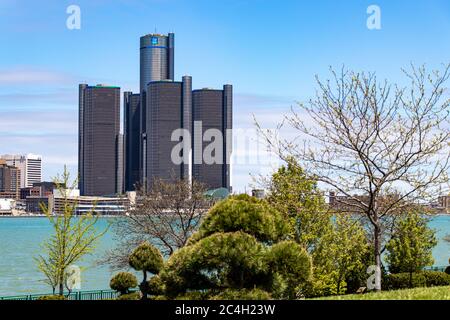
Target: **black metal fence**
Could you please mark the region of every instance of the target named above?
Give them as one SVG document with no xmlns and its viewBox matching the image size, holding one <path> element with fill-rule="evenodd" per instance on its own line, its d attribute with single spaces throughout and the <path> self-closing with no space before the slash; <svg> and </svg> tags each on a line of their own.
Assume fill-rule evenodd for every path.
<svg viewBox="0 0 450 320">
<path fill-rule="evenodd" d="M 119 293 L 113 290 L 97 290 L 93 291 L 80 291 L 68 293 L 64 295 L 67 300 L 103 300 L 116 299 L 119 295 Z M 35 294 L 33 295 L 7 296 L 1 297 L 0 296 L 0 300 L 38 300 L 43 297 L 48 296 L 52 296 L 52 294 Z"/>
</svg>

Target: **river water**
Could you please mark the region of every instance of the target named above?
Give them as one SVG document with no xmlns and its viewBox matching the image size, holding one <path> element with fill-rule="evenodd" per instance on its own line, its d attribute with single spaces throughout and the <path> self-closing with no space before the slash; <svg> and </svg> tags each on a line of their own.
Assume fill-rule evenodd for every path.
<svg viewBox="0 0 450 320">
<path fill-rule="evenodd" d="M 42 282 L 43 276 L 37 268 L 34 259 L 41 251 L 41 244 L 52 232 L 52 228 L 48 221 L 45 217 L 15 218 L 0 218 L 0 296 L 46 293 L 50 292 L 49 286 Z M 88 256 L 78 264 L 83 268 L 81 290 L 92 290 L 109 289 L 109 283 L 112 273 L 107 266 L 97 266 L 96 261 L 103 256 L 106 250 L 115 247 L 112 231 L 108 231 L 100 241 L 93 254 Z M 436 229 L 439 242 L 433 251 L 436 266 L 446 266 L 450 257 L 450 243 L 443 241 L 443 237 L 450 233 L 450 215 L 441 215 L 431 218 L 430 227 Z M 105 230 L 111 218 L 100 218 L 95 226 L 100 230 Z"/>
</svg>

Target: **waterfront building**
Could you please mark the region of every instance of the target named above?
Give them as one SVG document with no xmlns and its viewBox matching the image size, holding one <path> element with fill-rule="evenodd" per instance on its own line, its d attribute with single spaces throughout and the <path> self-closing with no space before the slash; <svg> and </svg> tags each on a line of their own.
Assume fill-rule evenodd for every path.
<svg viewBox="0 0 450 320">
<path fill-rule="evenodd" d="M 120 170 L 121 165 L 119 147 L 120 149 L 120 87 L 102 85 L 90 86 L 86 84 L 80 84 L 79 90 L 79 187 L 82 195 L 96 196 L 107 195 L 112 195 L 121 192 L 120 181 Z"/>
<path fill-rule="evenodd" d="M 167 81 L 154 81 L 149 83 L 147 87 L 147 100 L 146 127 L 147 129 L 145 133 L 146 143 L 144 150 L 145 160 L 143 167 L 143 177 L 147 186 L 151 186 L 155 178 L 167 180 L 178 179 L 190 179 L 190 163 L 189 155 L 191 152 L 189 143 L 182 151 L 183 160 L 180 164 L 173 161 L 172 154 L 174 147 L 182 141 L 183 137 L 177 137 L 173 139 L 172 134 L 181 129 L 190 134 L 191 130 L 192 114 L 192 78 L 189 76 L 184 76 L 181 82 Z"/>
<path fill-rule="evenodd" d="M 445 213 L 450 213 L 450 195 L 444 195 L 438 197 L 438 206 L 441 211 Z"/>
<path fill-rule="evenodd" d="M 124 92 L 124 191 L 131 191 L 135 190 L 135 186 L 140 182 L 139 163 L 140 163 L 139 158 L 140 132 L 140 117 L 139 113 L 140 99 L 140 94 L 134 94 L 131 92 Z"/>
<path fill-rule="evenodd" d="M 52 199 L 51 200 L 51 209 L 54 214 L 63 214 L 65 205 L 73 206 L 74 210 L 73 214 L 78 215 L 82 215 L 90 213 L 97 215 L 123 215 L 127 213 L 130 207 L 130 199 L 126 196 L 109 197 L 93 196 L 80 196 L 80 190 L 75 189 L 73 190 L 54 190 Z"/>
<path fill-rule="evenodd" d="M 147 87 L 150 82 L 166 80 L 174 80 L 174 33 L 169 33 L 168 35 L 154 34 L 148 34 L 140 38 L 140 99 L 139 110 L 140 126 L 139 149 L 139 165 L 141 178 L 145 177 L 144 166 L 146 162 L 146 157 L 147 137 L 146 133 L 147 129 L 147 104 L 146 100 L 147 96 Z"/>
<path fill-rule="evenodd" d="M 16 201 L 14 199 L 4 198 L 0 198 L 0 216 L 3 215 L 12 215 L 14 210 Z"/>
<path fill-rule="evenodd" d="M 13 166 L 19 168 L 21 177 L 20 180 L 20 188 L 32 187 L 34 182 L 35 183 L 41 182 L 42 178 L 42 158 L 40 155 L 30 154 L 24 155 L 4 155 L 0 156 L 0 160 L 1 159 L 5 160 L 8 165 Z"/>
<path fill-rule="evenodd" d="M 205 89 L 195 90 L 192 92 L 193 118 L 194 123 L 193 144 L 193 170 L 192 175 L 193 179 L 205 184 L 210 189 L 225 188 L 231 191 L 231 169 L 230 165 L 232 145 L 232 138 L 231 134 L 232 126 L 232 112 L 233 102 L 231 85 L 224 85 L 223 90 Z M 213 142 L 217 142 L 215 139 L 220 138 L 222 139 L 219 147 L 214 149 L 214 158 L 212 163 L 203 157 L 203 152 L 213 139 L 204 135 L 208 131 L 216 137 Z"/>
<path fill-rule="evenodd" d="M 20 187 L 21 173 L 20 169 L 12 165 L 8 165 L 6 160 L 0 158 L 0 198 L 4 198 L 19 199 L 20 197 Z"/>
</svg>

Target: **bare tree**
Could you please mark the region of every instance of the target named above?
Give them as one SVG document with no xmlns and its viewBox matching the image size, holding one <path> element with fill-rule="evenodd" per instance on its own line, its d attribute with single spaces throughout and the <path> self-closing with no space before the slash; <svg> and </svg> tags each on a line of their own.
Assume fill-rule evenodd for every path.
<svg viewBox="0 0 450 320">
<path fill-rule="evenodd" d="M 172 183 L 161 179 L 155 179 L 148 191 L 141 189 L 137 191 L 135 208 L 127 216 L 117 219 L 113 226 L 113 230 L 118 241 L 118 246 L 112 250 L 108 251 L 105 257 L 100 263 L 109 265 L 114 269 L 128 268 L 128 258 L 132 251 L 144 241 L 148 241 L 157 247 L 165 255 L 171 255 L 175 250 L 184 246 L 192 233 L 198 229 L 202 219 L 212 204 L 212 199 L 208 199 L 204 194 L 206 190 L 204 185 L 195 181 L 191 183 L 186 180 L 180 180 L 172 179 Z"/>
<path fill-rule="evenodd" d="M 409 71 L 403 70 L 411 84 L 408 88 L 390 84 L 386 81 L 379 81 L 374 73 L 359 73 L 347 71 L 343 68 L 340 73 L 331 69 L 332 79 L 325 82 L 316 77 L 318 87 L 315 98 L 306 103 L 299 103 L 300 112 L 293 109 L 279 127 L 280 131 L 287 124 L 300 135 L 295 140 L 278 139 L 269 131 L 263 129 L 256 123 L 260 133 L 265 137 L 267 143 L 283 160 L 287 161 L 294 156 L 313 178 L 344 196 L 344 200 L 358 212 L 365 214 L 371 225 L 375 262 L 378 272 L 381 267 L 381 259 L 383 231 L 383 219 L 413 203 L 425 202 L 437 196 L 448 183 L 450 156 L 449 110 L 450 100 L 446 94 L 444 85 L 450 74 L 450 63 L 441 72 L 437 71 L 428 74 L 424 67 L 416 68 L 412 65 Z M 381 290 L 381 278 L 376 276 L 375 289 Z"/>
</svg>

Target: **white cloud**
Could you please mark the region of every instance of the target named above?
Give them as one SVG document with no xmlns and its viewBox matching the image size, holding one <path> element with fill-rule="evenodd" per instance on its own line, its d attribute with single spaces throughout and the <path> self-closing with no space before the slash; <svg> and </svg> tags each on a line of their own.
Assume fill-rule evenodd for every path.
<svg viewBox="0 0 450 320">
<path fill-rule="evenodd" d="M 61 84 L 73 82 L 73 80 L 71 76 L 60 72 L 56 72 L 48 70 L 40 69 L 33 67 L 17 67 L 12 69 L 0 70 L 0 84 L 5 85 L 26 85 L 49 84 L 56 84 L 61 85 Z"/>
</svg>

